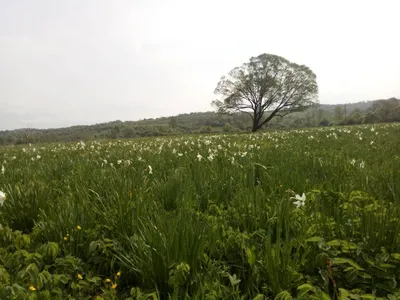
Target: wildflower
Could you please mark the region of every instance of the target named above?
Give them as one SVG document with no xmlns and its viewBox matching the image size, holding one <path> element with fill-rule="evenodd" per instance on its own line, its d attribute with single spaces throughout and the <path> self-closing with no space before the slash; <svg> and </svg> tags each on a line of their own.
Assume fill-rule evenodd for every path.
<svg viewBox="0 0 400 300">
<path fill-rule="evenodd" d="M 3 165 L 1 168 L 1 172 L 4 176 L 5 171 L 5 167 Z"/>
<path fill-rule="evenodd" d="M 66 237 L 62 238 L 65 240 L 63 241 L 67 241 L 68 238 Z"/>
<path fill-rule="evenodd" d="M 370 145 L 373 145 L 374 143 L 374 141 L 372 141 L 371 140 Z"/>
<path fill-rule="evenodd" d="M 116 276 L 119 277 L 121 276 L 121 272 L 120 271 L 116 273 Z"/>
<path fill-rule="evenodd" d="M 30 291 L 34 291 L 37 289 L 35 287 L 31 285 L 29 288 Z"/>
<path fill-rule="evenodd" d="M 4 192 L 0 191 L 0 205 L 1 207 L 6 199 L 6 194 Z"/>
<path fill-rule="evenodd" d="M 289 199 L 298 200 L 292 203 L 295 205 L 296 205 L 297 208 L 299 208 L 305 205 L 306 197 L 304 192 L 301 196 L 297 194 L 296 193 L 295 197 L 292 197 Z"/>
<path fill-rule="evenodd" d="M 149 170 L 149 174 L 153 174 L 153 171 L 151 166 L 150 165 L 148 166 Z"/>
<path fill-rule="evenodd" d="M 365 165 L 365 163 L 366 162 L 362 161 L 360 163 L 360 168 L 363 169 L 364 169 Z"/>
<path fill-rule="evenodd" d="M 115 284 L 112 284 L 111 288 L 114 289 L 117 287 L 117 284 L 113 283 Z"/>
<path fill-rule="evenodd" d="M 376 131 L 375 130 L 372 126 L 371 131 L 372 132 Z"/>
<path fill-rule="evenodd" d="M 36 159 L 37 158 L 38 161 L 41 157 L 40 155 L 37 155 Z"/>
<path fill-rule="evenodd" d="M 351 162 L 350 161 L 351 165 L 353 165 L 354 166 L 356 162 L 355 158 L 354 160 L 353 158 Z"/>
<path fill-rule="evenodd" d="M 182 153 L 178 153 L 179 158 L 180 157 L 184 155 Z"/>
<path fill-rule="evenodd" d="M 122 162 L 122 160 L 118 160 L 117 163 L 119 166 Z"/>
<path fill-rule="evenodd" d="M 76 230 L 81 230 L 81 226 L 79 225 L 78 224 L 76 228 L 78 229 Z"/>
<path fill-rule="evenodd" d="M 79 280 L 82 280 L 83 278 L 84 277 L 80 274 L 77 275 L 77 276 Z"/>
<path fill-rule="evenodd" d="M 108 278 L 104 281 L 107 283 L 111 283 L 111 279 Z"/>
<path fill-rule="evenodd" d="M 200 162 L 203 157 L 199 154 L 198 153 L 197 157 Z"/>
</svg>

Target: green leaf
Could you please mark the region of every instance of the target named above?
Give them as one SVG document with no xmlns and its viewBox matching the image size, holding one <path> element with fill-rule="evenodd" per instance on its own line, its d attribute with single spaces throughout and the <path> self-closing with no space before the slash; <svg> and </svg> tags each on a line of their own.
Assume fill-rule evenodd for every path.
<svg viewBox="0 0 400 300">
<path fill-rule="evenodd" d="M 333 264 L 336 265 L 344 264 L 348 264 L 352 266 L 356 269 L 360 271 L 360 270 L 364 270 L 363 268 L 353 261 L 349 259 L 343 258 L 334 258 L 332 261 Z"/>
<path fill-rule="evenodd" d="M 249 264 L 251 265 L 249 266 L 254 266 L 254 265 L 256 261 L 256 256 L 254 252 L 251 248 L 246 248 L 247 259 Z"/>
<path fill-rule="evenodd" d="M 239 278 L 238 280 L 236 274 L 233 275 L 233 276 L 229 274 L 228 275 L 229 279 L 232 286 L 235 286 L 240 283 L 241 280 Z"/>
<path fill-rule="evenodd" d="M 321 237 L 317 236 L 309 238 L 305 241 L 310 242 L 315 242 L 320 243 L 318 242 L 322 242 L 325 240 Z"/>
<path fill-rule="evenodd" d="M 392 253 L 391 256 L 395 259 L 400 261 L 400 253 Z"/>
<path fill-rule="evenodd" d="M 371 294 L 363 294 L 365 295 L 361 295 L 362 300 L 363 299 L 366 299 L 369 300 L 367 299 L 374 300 L 376 299 L 376 296 Z"/>
<path fill-rule="evenodd" d="M 299 292 L 298 298 L 301 298 L 305 296 L 310 292 L 315 293 L 315 287 L 310 284 L 304 284 L 300 286 L 297 289 Z"/>
<path fill-rule="evenodd" d="M 275 298 L 275 300 L 292 300 L 293 298 L 289 292 L 287 291 L 282 291 L 284 292 L 280 292 Z"/>
</svg>

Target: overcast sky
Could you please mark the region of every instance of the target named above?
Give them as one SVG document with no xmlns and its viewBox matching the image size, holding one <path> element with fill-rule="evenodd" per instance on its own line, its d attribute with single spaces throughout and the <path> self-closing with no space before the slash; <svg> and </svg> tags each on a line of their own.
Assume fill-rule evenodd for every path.
<svg viewBox="0 0 400 300">
<path fill-rule="evenodd" d="M 320 103 L 344 103 L 400 96 L 400 54 L 399 21 L 400 1 L 318 0 L 314 1 L 224 0 L 34 0 L 0 0 L 0 130 L 27 127 L 45 128 L 119 120 L 133 120 L 191 112 L 211 110 L 210 102 L 215 98 L 214 89 L 221 76 L 255 56 L 264 53 L 277 54 L 297 63 L 309 66 L 316 73 L 320 91 Z"/>
</svg>

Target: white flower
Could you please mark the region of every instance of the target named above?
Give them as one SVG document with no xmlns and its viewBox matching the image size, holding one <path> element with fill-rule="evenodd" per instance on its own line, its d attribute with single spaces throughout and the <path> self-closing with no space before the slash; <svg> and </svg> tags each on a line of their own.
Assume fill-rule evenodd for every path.
<svg viewBox="0 0 400 300">
<path fill-rule="evenodd" d="M 355 158 L 354 160 L 353 158 L 351 162 L 350 161 L 351 165 L 353 165 L 354 166 L 356 162 Z"/>
<path fill-rule="evenodd" d="M 199 161 L 201 161 L 203 157 L 199 154 L 198 153 L 197 157 Z"/>
<path fill-rule="evenodd" d="M 289 199 L 298 200 L 292 203 L 295 205 L 296 205 L 297 208 L 299 208 L 305 205 L 306 197 L 305 193 L 303 193 L 302 196 L 301 196 L 297 194 L 296 193 L 295 197 L 292 197 Z"/>
<path fill-rule="evenodd" d="M 5 171 L 5 167 L 3 165 L 1 168 L 1 172 L 4 176 Z"/>
<path fill-rule="evenodd" d="M 122 160 L 118 160 L 117 163 L 119 166 L 122 162 Z"/>
<path fill-rule="evenodd" d="M 149 170 L 149 174 L 153 174 L 153 171 L 151 166 L 149 164 L 148 166 Z"/>
<path fill-rule="evenodd" d="M 372 132 L 376 131 L 375 130 L 372 126 L 371 131 Z"/>
<path fill-rule="evenodd" d="M 184 155 L 182 153 L 178 153 L 179 158 L 180 157 Z"/>
<path fill-rule="evenodd" d="M 39 160 L 41 158 L 40 154 L 39 156 L 38 154 L 36 158 Z"/>
<path fill-rule="evenodd" d="M 6 196 L 4 192 L 0 191 L 0 205 L 1 207 L 6 199 Z"/>
<path fill-rule="evenodd" d="M 370 145 L 373 145 L 374 143 L 374 141 L 372 141 L 371 140 Z"/>
<path fill-rule="evenodd" d="M 365 165 L 365 163 L 366 162 L 362 161 L 360 163 L 360 168 L 363 169 L 364 169 Z"/>
</svg>

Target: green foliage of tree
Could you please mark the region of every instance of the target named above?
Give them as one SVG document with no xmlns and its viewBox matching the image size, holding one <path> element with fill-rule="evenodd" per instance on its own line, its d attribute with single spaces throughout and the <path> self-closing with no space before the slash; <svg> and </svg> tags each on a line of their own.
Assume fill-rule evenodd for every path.
<svg viewBox="0 0 400 300">
<path fill-rule="evenodd" d="M 343 106 L 339 105 L 340 106 L 336 106 L 334 113 L 334 117 L 333 115 L 334 120 L 338 122 L 342 122 L 344 119 L 344 110 Z"/>
<path fill-rule="evenodd" d="M 218 112 L 232 114 L 239 112 L 247 113 L 252 119 L 252 132 L 256 131 L 260 129 L 269 122 L 276 116 L 284 116 L 294 112 L 303 111 L 313 104 L 317 102 L 318 88 L 316 80 L 316 75 L 306 66 L 293 63 L 282 57 L 270 54 L 262 54 L 258 56 L 250 58 L 250 61 L 230 71 L 228 75 L 222 77 L 215 90 L 215 94 L 222 96 L 222 99 L 213 101 L 213 105 L 217 108 Z"/>
</svg>

